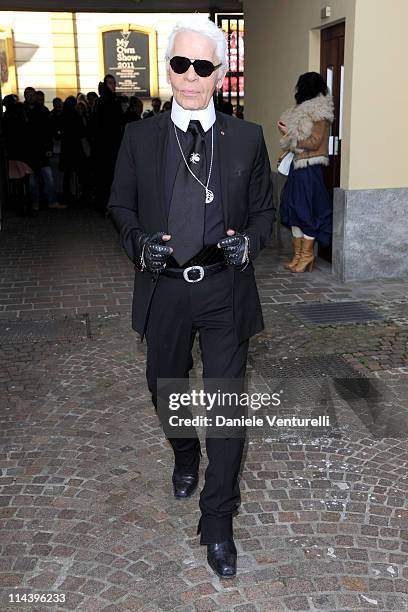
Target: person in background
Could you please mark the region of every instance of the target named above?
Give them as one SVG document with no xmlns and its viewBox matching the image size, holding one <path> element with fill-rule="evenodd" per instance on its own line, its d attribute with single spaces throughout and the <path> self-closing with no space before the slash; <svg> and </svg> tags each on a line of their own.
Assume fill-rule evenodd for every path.
<svg viewBox="0 0 408 612">
<path fill-rule="evenodd" d="M 145 111 L 142 116 L 143 119 L 150 118 L 155 116 L 160 113 L 161 105 L 161 99 L 157 97 L 155 97 L 154 99 L 153 97 L 151 104 L 153 109 Z"/>
<path fill-rule="evenodd" d="M 143 110 L 143 104 L 141 100 L 137 96 L 132 96 L 129 101 L 129 105 L 127 109 L 124 114 L 124 120 L 125 124 L 133 121 L 140 120 Z"/>
<path fill-rule="evenodd" d="M 28 120 L 24 105 L 23 103 L 14 101 L 12 96 L 8 95 L 2 100 L 6 110 L 3 117 L 4 123 L 4 130 L 6 151 L 8 160 L 15 160 L 27 164 L 31 156 L 29 147 L 30 145 Z"/>
<path fill-rule="evenodd" d="M 88 102 L 87 96 L 83 93 L 79 93 L 76 97 L 77 104 L 76 107 L 77 112 L 79 113 L 82 119 L 86 129 L 88 132 L 88 125 L 90 118 L 90 108 Z"/>
<path fill-rule="evenodd" d="M 87 184 L 88 186 L 87 195 L 88 199 L 88 203 L 96 207 L 97 158 L 96 149 L 96 133 L 97 129 L 96 125 L 97 117 L 97 112 L 96 112 L 99 99 L 98 94 L 94 91 L 89 91 L 86 95 L 89 110 L 88 133 L 88 139 L 90 150 L 90 156 L 87 165 L 89 171 Z"/>
<path fill-rule="evenodd" d="M 54 181 L 56 188 L 57 194 L 62 194 L 63 189 L 62 186 L 62 175 L 59 169 L 59 160 L 61 149 L 61 136 L 62 126 L 61 122 L 62 116 L 63 102 L 60 97 L 55 97 L 53 100 L 53 108 L 49 115 L 49 119 L 51 127 L 53 142 L 53 154 L 50 160 L 50 165 L 53 173 Z"/>
<path fill-rule="evenodd" d="M 27 115 L 29 128 L 29 136 L 31 143 L 29 165 L 35 174 L 30 175 L 30 190 L 33 203 L 33 210 L 39 210 L 40 194 L 40 179 L 42 182 L 43 191 L 48 208 L 54 209 L 65 208 L 65 206 L 57 201 L 54 178 L 50 163 L 50 159 L 53 153 L 53 143 L 52 126 L 49 120 L 49 110 L 40 102 L 43 98 L 42 91 L 38 97 L 35 89 L 31 87 L 27 87 L 24 91 L 24 107 Z"/>
<path fill-rule="evenodd" d="M 94 111 L 96 103 L 98 99 L 98 95 L 96 92 L 92 91 L 91 91 L 86 94 L 86 96 L 89 108 L 91 112 Z"/>
<path fill-rule="evenodd" d="M 125 95 L 120 95 L 119 97 L 118 95 L 118 100 L 121 106 L 122 112 L 124 114 L 128 108 L 129 106 L 129 97 Z"/>
<path fill-rule="evenodd" d="M 82 138 L 82 149 L 85 154 L 87 160 L 89 159 L 91 152 L 90 137 L 89 139 L 90 129 L 90 125 L 89 108 L 86 102 L 81 99 L 77 103 L 75 108 L 82 122 L 83 127 L 84 131 Z M 83 175 L 83 179 L 85 179 L 86 174 L 84 171 Z"/>
<path fill-rule="evenodd" d="M 11 108 L 12 105 L 17 103 L 19 100 L 17 95 L 15 94 L 8 94 L 2 99 L 2 103 L 6 110 Z"/>
<path fill-rule="evenodd" d="M 235 116 L 240 119 L 244 119 L 244 107 L 241 105 L 237 105 L 235 109 Z"/>
<path fill-rule="evenodd" d="M 281 135 L 280 143 L 284 153 L 290 151 L 294 152 L 294 157 L 282 195 L 280 211 L 281 223 L 291 229 L 293 245 L 293 259 L 283 265 L 293 273 L 303 273 L 308 269 L 312 271 L 314 260 L 314 243 L 316 239 L 324 245 L 330 244 L 332 229 L 332 202 L 324 183 L 323 166 L 329 165 L 328 148 L 330 129 L 334 116 L 333 98 L 328 94 L 328 87 L 321 75 L 315 72 L 308 72 L 300 76 L 297 82 L 295 96 L 296 104 L 283 114 L 277 125 Z"/>
<path fill-rule="evenodd" d="M 29 129 L 28 120 L 23 103 L 16 101 L 14 96 L 8 95 L 3 100 L 3 104 L 6 109 L 3 119 L 3 124 L 5 148 L 8 165 L 8 176 L 13 185 L 13 192 L 14 194 L 14 181 L 17 187 L 17 195 L 16 202 L 18 214 L 25 216 L 32 216 L 32 210 L 31 201 L 29 195 L 29 177 L 34 173 L 28 163 L 31 157 L 30 150 L 31 143 L 29 135 Z"/>
<path fill-rule="evenodd" d="M 53 100 L 53 108 L 50 113 L 49 118 L 51 125 L 52 134 L 54 141 L 60 141 L 61 135 L 61 121 L 63 105 L 63 100 L 59 97 L 55 97 Z"/>
<path fill-rule="evenodd" d="M 47 111 L 48 114 L 50 112 L 48 108 L 45 105 L 45 95 L 43 91 L 39 90 L 37 90 L 36 93 L 36 98 L 38 105 Z"/>
<path fill-rule="evenodd" d="M 99 97 L 96 91 L 89 91 L 86 95 L 86 100 L 88 104 L 89 129 L 90 142 L 93 142 L 95 134 L 96 109 L 98 102 Z"/>
<path fill-rule="evenodd" d="M 172 100 L 164 102 L 164 103 L 161 110 L 162 114 L 164 112 L 171 111 L 172 105 Z"/>
<path fill-rule="evenodd" d="M 52 102 L 53 106 L 51 113 L 52 114 L 59 116 L 61 115 L 63 107 L 63 100 L 59 97 L 55 97 Z"/>
<path fill-rule="evenodd" d="M 222 112 L 230 116 L 233 116 L 233 106 L 231 102 L 225 101 L 223 104 L 221 111 Z"/>
<path fill-rule="evenodd" d="M 86 136 L 86 129 L 81 117 L 77 110 L 77 102 L 75 96 L 68 96 L 64 102 L 62 114 L 62 131 L 61 140 L 60 169 L 63 173 L 63 182 L 64 204 L 72 204 L 79 194 L 73 195 L 71 185 L 73 174 L 77 176 L 80 188 L 81 188 L 83 183 L 86 160 L 86 154 L 83 147 L 83 140 Z"/>
<path fill-rule="evenodd" d="M 77 98 L 76 106 L 76 110 L 81 119 L 85 129 L 85 132 L 87 132 L 88 122 L 88 106 L 82 99 L 78 100 Z"/>
<path fill-rule="evenodd" d="M 95 157 L 93 161 L 94 165 L 96 186 L 96 205 L 97 209 L 101 214 L 105 214 L 114 172 L 117 155 L 121 141 L 123 132 L 123 114 L 120 102 L 117 97 L 116 92 L 116 79 L 108 73 L 104 78 L 103 82 L 100 82 L 98 88 L 100 96 L 96 105 L 95 118 L 95 129 L 93 153 Z"/>
<path fill-rule="evenodd" d="M 91 91 L 86 94 L 86 97 L 88 105 L 88 115 L 89 119 L 88 126 L 88 139 L 90 144 L 91 152 L 91 158 L 93 157 L 93 153 L 95 141 L 96 131 L 96 110 L 98 99 L 98 93 Z"/>
<path fill-rule="evenodd" d="M 88 110 L 88 100 L 86 95 L 80 92 L 79 92 L 76 97 L 77 103 L 80 102 L 82 102 L 86 107 Z"/>
</svg>

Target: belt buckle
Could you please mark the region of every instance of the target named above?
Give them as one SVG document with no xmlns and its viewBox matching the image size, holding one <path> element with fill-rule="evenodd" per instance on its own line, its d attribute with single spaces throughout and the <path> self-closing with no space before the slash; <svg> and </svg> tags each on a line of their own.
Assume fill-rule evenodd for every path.
<svg viewBox="0 0 408 612">
<path fill-rule="evenodd" d="M 184 280 L 190 283 L 193 283 L 201 281 L 204 277 L 204 268 L 201 266 L 192 266 L 185 268 L 183 271 L 183 276 Z M 193 279 L 189 278 L 188 273 L 189 275 L 189 271 L 197 270 L 199 273 L 199 278 Z"/>
</svg>

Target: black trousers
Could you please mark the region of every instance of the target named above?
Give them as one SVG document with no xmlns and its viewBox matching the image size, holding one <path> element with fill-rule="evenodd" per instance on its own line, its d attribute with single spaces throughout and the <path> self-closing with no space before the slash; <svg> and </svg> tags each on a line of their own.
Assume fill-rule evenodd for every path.
<svg viewBox="0 0 408 612">
<path fill-rule="evenodd" d="M 196 283 L 188 283 L 183 279 L 160 276 L 152 302 L 146 334 L 147 348 L 147 379 L 154 405 L 157 406 L 157 378 L 187 378 L 193 365 L 192 350 L 195 336 L 198 331 L 203 367 L 203 378 L 223 378 L 244 380 L 245 375 L 249 341 L 238 342 L 233 331 L 233 320 L 231 275 L 225 270 Z M 205 483 L 200 495 L 201 517 L 197 532 L 201 532 L 201 544 L 221 542 L 232 536 L 232 515 L 240 500 L 238 477 L 245 440 L 242 436 L 223 439 L 207 437 L 206 442 L 208 465 L 205 475 Z M 191 474 L 197 470 L 200 458 L 200 444 L 195 430 L 191 438 L 169 438 L 174 451 L 176 471 Z"/>
</svg>

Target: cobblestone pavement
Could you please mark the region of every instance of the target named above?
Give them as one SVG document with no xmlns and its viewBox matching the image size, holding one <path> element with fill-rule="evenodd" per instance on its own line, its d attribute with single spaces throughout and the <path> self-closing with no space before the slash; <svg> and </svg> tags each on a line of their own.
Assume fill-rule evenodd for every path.
<svg viewBox="0 0 408 612">
<path fill-rule="evenodd" d="M 44 211 L 34 220 L 9 219 L 0 240 L 0 610 L 104 610 L 183 611 L 232 610 L 242 612 L 292 610 L 408 610 L 408 446 L 407 442 L 408 314 L 408 279 L 341 284 L 332 280 L 327 264 L 320 263 L 312 274 L 294 275 L 281 268 L 282 255 L 268 248 L 256 265 L 267 328 L 251 342 L 248 379 L 251 390 L 270 389 L 276 377 L 306 401 L 327 373 L 338 373 L 340 382 L 355 376 L 352 386 L 337 386 L 337 392 L 323 398 L 334 423 L 324 431 L 277 429 L 250 435 L 241 479 L 242 503 L 235 521 L 235 537 L 239 553 L 237 578 L 220 582 L 206 566 L 205 547 L 200 547 L 195 533 L 198 516 L 198 493 L 183 503 L 171 497 L 172 452 L 164 439 L 149 400 L 144 378 L 145 348 L 130 329 L 130 309 L 133 268 L 121 251 L 109 223 L 89 211 Z M 349 324 L 313 325 L 301 322 L 294 309 L 294 304 L 348 302 L 363 302 L 383 319 Z M 66 602 L 42 604 L 21 601 L 22 594 L 65 594 Z M 203 456 L 201 482 L 206 464 Z"/>
</svg>

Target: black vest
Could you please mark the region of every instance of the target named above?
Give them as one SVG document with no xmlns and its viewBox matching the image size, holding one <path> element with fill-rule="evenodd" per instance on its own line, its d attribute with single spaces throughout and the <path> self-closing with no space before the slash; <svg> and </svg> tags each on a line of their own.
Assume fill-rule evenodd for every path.
<svg viewBox="0 0 408 612">
<path fill-rule="evenodd" d="M 202 187 L 203 197 L 203 204 L 206 208 L 205 215 L 204 246 L 214 245 L 225 236 L 225 231 L 222 207 L 221 181 L 220 176 L 220 162 L 218 152 L 218 148 L 216 124 L 213 125 L 214 142 L 214 150 L 213 163 L 210 182 L 208 186 L 214 193 L 214 200 L 209 204 L 205 204 L 205 191 Z M 170 121 L 167 142 L 165 168 L 165 198 L 167 217 L 169 213 L 175 179 L 179 164 L 182 159 L 180 150 L 176 139 L 173 121 Z M 207 165 L 207 177 L 208 175 L 211 158 L 211 127 L 205 134 Z M 181 146 L 185 150 L 186 148 L 186 134 L 181 130 L 177 128 L 177 132 Z"/>
</svg>

